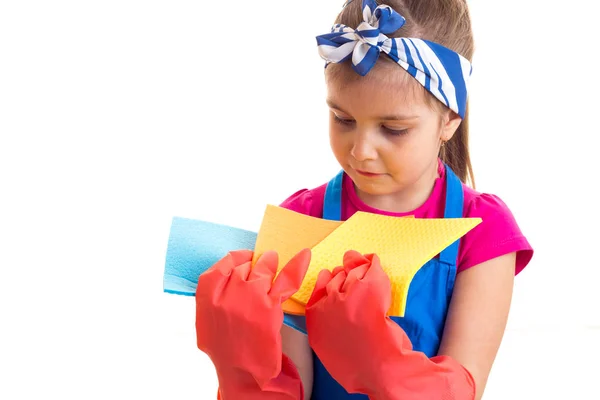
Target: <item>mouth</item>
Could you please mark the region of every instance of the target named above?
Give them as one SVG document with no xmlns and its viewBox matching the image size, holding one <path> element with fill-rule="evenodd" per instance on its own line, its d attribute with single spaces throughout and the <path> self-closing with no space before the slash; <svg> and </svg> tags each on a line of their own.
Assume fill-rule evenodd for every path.
<svg viewBox="0 0 600 400">
<path fill-rule="evenodd" d="M 368 177 L 375 177 L 382 176 L 385 174 L 379 173 L 377 173 L 366 171 L 355 169 L 357 173 L 363 176 Z"/>
</svg>

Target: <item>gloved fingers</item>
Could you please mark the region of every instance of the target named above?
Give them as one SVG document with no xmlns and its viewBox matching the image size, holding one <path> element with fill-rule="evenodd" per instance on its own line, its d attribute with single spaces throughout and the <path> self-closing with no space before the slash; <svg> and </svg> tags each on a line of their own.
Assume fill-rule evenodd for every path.
<svg viewBox="0 0 600 400">
<path fill-rule="evenodd" d="M 365 263 L 355 267 L 349 271 L 345 267 L 346 274 L 347 272 L 347 277 L 343 284 L 341 288 L 341 292 L 351 292 L 354 285 L 361 281 L 369 269 L 369 263 Z"/>
<path fill-rule="evenodd" d="M 230 252 L 214 264 L 199 276 L 195 295 L 198 302 L 199 296 L 206 296 L 209 292 L 212 298 L 214 299 L 218 297 L 228 282 L 235 267 L 237 262 L 246 258 L 251 257 L 252 252 L 244 251 L 237 251 L 235 252 Z"/>
<path fill-rule="evenodd" d="M 338 266 L 333 269 L 333 271 L 326 269 L 321 270 L 319 273 L 311 295 L 306 305 L 306 309 L 308 309 L 317 303 L 322 299 L 327 297 L 328 293 L 328 285 L 335 276 L 344 271 L 344 266 Z"/>
<path fill-rule="evenodd" d="M 379 258 L 376 254 L 370 254 L 366 256 L 371 259 L 368 267 L 361 280 L 361 287 L 370 292 L 370 294 L 364 298 L 369 301 L 374 312 L 378 311 L 386 315 L 392 303 L 392 287 L 391 282 L 387 274 L 383 269 L 380 263 Z"/>
<path fill-rule="evenodd" d="M 351 290 L 351 287 L 359 281 L 362 281 L 373 266 L 373 261 L 375 258 L 376 267 L 380 267 L 378 258 L 374 253 L 363 255 L 355 250 L 349 250 L 344 255 L 344 268 L 348 276 L 342 288 L 343 293 Z M 372 276 L 373 272 L 369 275 Z"/>
<path fill-rule="evenodd" d="M 362 280 L 376 285 L 387 293 L 390 293 L 391 289 L 391 284 L 390 280 L 388 276 L 383 269 L 381 265 L 379 257 L 375 254 L 371 254 L 367 256 L 371 259 L 370 260 L 368 269 L 364 275 Z"/>
<path fill-rule="evenodd" d="M 346 270 L 341 269 L 334 275 L 332 274 L 331 280 L 327 283 L 326 288 L 326 292 L 328 297 L 333 296 L 341 292 L 341 289 L 347 277 Z"/>
<path fill-rule="evenodd" d="M 247 261 L 251 261 L 254 253 L 250 250 L 237 250 L 228 252 L 228 253 L 209 268 L 205 272 L 200 275 L 199 280 L 206 276 L 211 276 L 215 274 L 223 276 L 230 276 L 235 266 L 239 265 Z"/>
<path fill-rule="evenodd" d="M 245 282 L 247 281 L 252 269 L 252 261 L 247 261 L 235 266 L 231 276 L 230 281 Z"/>
<path fill-rule="evenodd" d="M 333 276 L 332 272 L 326 269 L 322 269 L 319 273 L 312 293 L 306 305 L 307 310 L 322 299 L 326 297 L 327 293 L 326 290 L 326 286 Z"/>
<path fill-rule="evenodd" d="M 277 252 L 273 251 L 267 251 L 260 256 L 255 264 L 252 268 L 250 273 L 248 276 L 248 281 L 255 281 L 260 280 L 268 282 L 269 288 L 277 271 L 278 263 L 278 256 Z"/>
<path fill-rule="evenodd" d="M 331 273 L 332 277 L 336 276 L 339 273 L 345 270 L 344 267 L 345 266 L 338 266 L 334 268 Z"/>
<path fill-rule="evenodd" d="M 279 298 L 281 302 L 285 301 L 298 291 L 302 284 L 309 266 L 312 254 L 310 249 L 307 248 L 302 250 L 298 253 L 284 266 L 275 279 L 270 290 L 269 294 L 276 298 Z"/>
<path fill-rule="evenodd" d="M 247 262 L 252 261 L 253 255 L 254 257 L 254 252 L 251 250 L 237 250 L 233 251 L 230 251 L 229 254 L 231 257 L 234 265 L 240 265 Z"/>
<path fill-rule="evenodd" d="M 369 259 L 357 251 L 353 250 L 349 250 L 344 253 L 343 259 L 343 265 L 347 272 L 359 266 L 369 263 Z"/>
</svg>

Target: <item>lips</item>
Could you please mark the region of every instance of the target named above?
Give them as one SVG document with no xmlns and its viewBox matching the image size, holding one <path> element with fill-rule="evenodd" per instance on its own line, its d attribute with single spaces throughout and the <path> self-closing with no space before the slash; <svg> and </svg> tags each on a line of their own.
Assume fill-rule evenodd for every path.
<svg viewBox="0 0 600 400">
<path fill-rule="evenodd" d="M 357 173 L 358 173 L 361 175 L 369 177 L 375 177 L 379 176 L 384 175 L 384 174 L 367 171 L 361 170 L 356 169 Z"/>
</svg>

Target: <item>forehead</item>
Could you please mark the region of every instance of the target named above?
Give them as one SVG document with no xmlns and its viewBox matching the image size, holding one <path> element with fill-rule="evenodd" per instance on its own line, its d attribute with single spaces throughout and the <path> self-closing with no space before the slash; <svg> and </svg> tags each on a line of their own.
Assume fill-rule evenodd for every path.
<svg viewBox="0 0 600 400">
<path fill-rule="evenodd" d="M 379 60 L 367 75 L 361 76 L 353 70 L 349 63 L 335 64 L 328 65 L 325 72 L 327 89 L 328 101 L 348 110 L 353 109 L 355 113 L 359 109 L 363 112 L 367 111 L 378 114 L 384 113 L 389 114 L 400 112 L 407 112 L 418 113 L 428 107 L 425 90 L 420 84 L 401 67 L 395 63 Z"/>
</svg>

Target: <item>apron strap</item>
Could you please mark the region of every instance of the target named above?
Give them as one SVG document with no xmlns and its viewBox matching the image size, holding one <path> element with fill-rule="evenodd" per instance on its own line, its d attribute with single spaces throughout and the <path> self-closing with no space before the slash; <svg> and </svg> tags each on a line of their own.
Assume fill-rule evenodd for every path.
<svg viewBox="0 0 600 400">
<path fill-rule="evenodd" d="M 323 219 L 337 221 L 341 221 L 341 208 L 342 187 L 344 172 L 342 169 L 336 176 L 329 181 L 326 187 L 323 210 Z"/>
<path fill-rule="evenodd" d="M 445 165 L 446 177 L 446 200 L 444 218 L 462 218 L 463 214 L 463 200 L 464 198 L 462 184 L 460 180 L 449 166 Z M 446 264 L 456 266 L 458 256 L 460 239 L 459 239 L 443 250 L 440 254 L 439 260 Z"/>
</svg>

